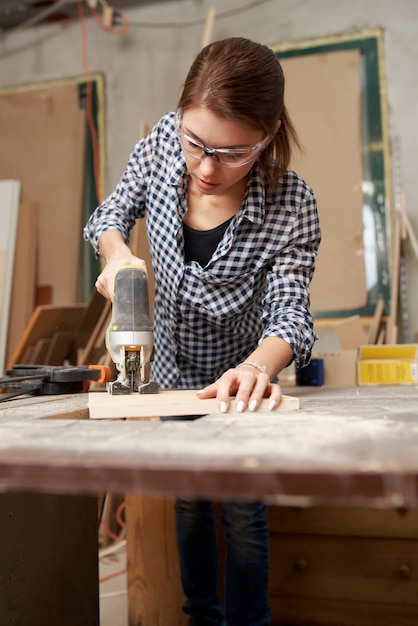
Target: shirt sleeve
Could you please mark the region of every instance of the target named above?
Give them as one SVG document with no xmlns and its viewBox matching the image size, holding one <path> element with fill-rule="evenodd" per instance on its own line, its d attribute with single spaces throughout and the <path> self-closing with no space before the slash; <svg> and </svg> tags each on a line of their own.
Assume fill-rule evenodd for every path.
<svg viewBox="0 0 418 626">
<path fill-rule="evenodd" d="M 89 219 L 83 231 L 84 240 L 90 242 L 94 249 L 97 257 L 99 257 L 98 242 L 101 235 L 108 230 L 116 230 L 121 233 L 126 243 L 129 242 L 130 233 L 135 223 L 136 219 L 144 217 L 148 181 L 152 170 L 153 148 L 158 138 L 158 124 L 150 132 L 148 136 L 137 143 L 131 153 L 126 168 L 115 189 L 96 209 Z"/>
<path fill-rule="evenodd" d="M 261 339 L 271 336 L 281 337 L 292 347 L 295 363 L 297 367 L 305 366 L 310 360 L 312 349 L 317 337 L 313 329 L 313 319 L 310 309 L 310 284 L 314 272 L 316 258 L 321 238 L 316 199 L 314 193 L 307 185 L 301 201 L 295 209 L 295 216 L 288 243 L 275 258 L 272 267 L 267 276 L 266 291 L 263 309 L 263 317 L 265 324 L 264 331 Z"/>
</svg>

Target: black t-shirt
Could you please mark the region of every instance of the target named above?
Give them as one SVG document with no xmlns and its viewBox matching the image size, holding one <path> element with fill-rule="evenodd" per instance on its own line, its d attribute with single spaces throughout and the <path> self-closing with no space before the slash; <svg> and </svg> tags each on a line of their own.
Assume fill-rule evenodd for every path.
<svg viewBox="0 0 418 626">
<path fill-rule="evenodd" d="M 202 267 L 206 266 L 212 256 L 223 236 L 232 218 L 214 228 L 209 230 L 197 230 L 190 227 L 183 223 L 183 228 L 185 248 L 185 262 L 193 261 L 197 261 Z"/>
</svg>

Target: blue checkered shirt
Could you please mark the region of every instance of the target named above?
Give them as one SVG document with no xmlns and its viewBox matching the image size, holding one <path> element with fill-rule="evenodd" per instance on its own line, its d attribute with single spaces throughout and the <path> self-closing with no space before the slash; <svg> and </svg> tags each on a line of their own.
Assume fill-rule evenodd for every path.
<svg viewBox="0 0 418 626">
<path fill-rule="evenodd" d="M 307 364 L 316 337 L 309 308 L 309 288 L 320 238 L 320 233 L 315 196 L 310 187 L 293 171 L 287 172 L 275 190 L 269 189 L 257 164 L 252 168 L 241 208 L 233 218 L 208 264 L 203 268 L 195 261 L 185 263 L 182 221 L 187 209 L 187 169 L 175 127 L 175 114 L 170 112 L 159 121 L 146 138 L 135 144 L 126 168 L 115 190 L 94 212 L 84 230 L 84 239 L 92 243 L 98 255 L 98 239 L 106 230 L 115 229 L 121 232 L 127 242 L 136 219 L 145 217 L 155 280 L 154 311 L 155 358 L 152 375 L 164 388 L 200 388 L 214 381 L 227 369 L 235 366 L 247 357 L 263 338 L 271 336 L 282 338 L 292 346 L 295 362 L 299 366 Z"/>
</svg>

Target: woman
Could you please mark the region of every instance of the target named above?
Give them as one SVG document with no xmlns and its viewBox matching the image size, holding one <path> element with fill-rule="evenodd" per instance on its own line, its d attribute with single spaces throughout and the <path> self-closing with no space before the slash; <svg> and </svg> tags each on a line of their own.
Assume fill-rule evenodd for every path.
<svg viewBox="0 0 418 626">
<path fill-rule="evenodd" d="M 262 398 L 267 396 L 269 409 L 274 410 L 281 400 L 280 385 L 271 381 L 294 360 L 298 367 L 308 363 L 315 338 L 309 306 L 309 288 L 320 238 L 315 196 L 309 186 L 289 168 L 292 147 L 300 145 L 284 104 L 284 80 L 281 66 L 269 48 L 243 38 L 230 38 L 206 46 L 191 65 L 176 112 L 166 114 L 134 148 L 125 171 L 114 192 L 96 209 L 85 229 L 85 236 L 107 263 L 96 283 L 97 290 L 111 300 L 115 273 L 125 263 L 141 264 L 146 270 L 144 261 L 133 256 L 128 246 L 129 234 L 136 219 L 145 217 L 155 280 L 154 315 L 155 353 L 152 376 L 162 387 L 197 388 L 200 398 L 217 397 L 220 411 L 227 413 L 232 394 L 238 411 L 256 411 Z M 221 519 L 226 535 L 225 605 L 219 601 L 216 531 L 212 502 L 176 499 L 177 534 L 183 587 L 187 600 L 184 606 L 190 626 L 220 625 L 237 626 L 265 626 L 269 624 L 268 586 L 269 552 L 266 507 L 262 502 L 223 502 Z"/>
</svg>

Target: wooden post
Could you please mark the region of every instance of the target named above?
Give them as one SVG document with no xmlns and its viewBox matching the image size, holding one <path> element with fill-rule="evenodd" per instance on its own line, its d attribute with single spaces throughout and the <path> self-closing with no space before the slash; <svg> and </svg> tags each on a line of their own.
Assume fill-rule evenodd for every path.
<svg viewBox="0 0 418 626">
<path fill-rule="evenodd" d="M 216 14 L 216 10 L 213 6 L 209 8 L 206 19 L 204 32 L 202 38 L 201 45 L 201 49 L 202 49 L 211 42 L 212 36 L 213 26 Z"/>
<path fill-rule="evenodd" d="M 397 211 L 395 218 L 395 228 L 393 254 L 392 260 L 391 283 L 391 308 L 387 323 L 386 335 L 386 339 L 385 343 L 390 344 L 397 343 L 398 327 L 398 310 L 399 288 L 400 254 L 401 256 L 402 223 L 402 219 L 400 211 Z"/>
<path fill-rule="evenodd" d="M 128 604 L 129 626 L 186 626 L 186 615 L 181 611 L 185 599 L 182 592 L 175 534 L 175 516 L 173 499 L 166 499 L 126 495 Z"/>
<path fill-rule="evenodd" d="M 370 327 L 369 332 L 367 344 L 375 344 L 378 340 L 380 329 L 381 324 L 384 311 L 384 307 L 385 303 L 383 298 L 379 298 L 376 304 L 375 311 Z"/>
</svg>

